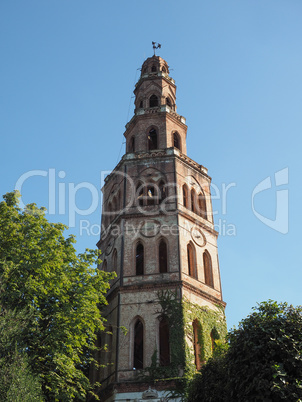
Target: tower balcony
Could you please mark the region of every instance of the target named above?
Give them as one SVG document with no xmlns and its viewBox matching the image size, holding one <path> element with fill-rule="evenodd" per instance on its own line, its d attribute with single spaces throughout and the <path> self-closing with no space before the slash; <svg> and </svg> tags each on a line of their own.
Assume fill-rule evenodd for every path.
<svg viewBox="0 0 302 402">
<path fill-rule="evenodd" d="M 140 116 L 153 114 L 164 113 L 168 113 L 179 121 L 183 124 L 186 124 L 186 118 L 173 111 L 173 109 L 167 105 L 162 105 L 155 107 L 143 108 L 139 108 L 135 110 L 135 113 L 131 120 L 126 124 L 125 128 L 128 129 L 136 116 Z"/>
</svg>

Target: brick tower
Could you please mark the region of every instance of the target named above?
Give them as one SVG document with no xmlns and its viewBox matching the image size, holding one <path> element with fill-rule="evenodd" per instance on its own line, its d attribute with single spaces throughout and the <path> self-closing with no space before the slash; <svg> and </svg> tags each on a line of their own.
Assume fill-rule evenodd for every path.
<svg viewBox="0 0 302 402">
<path fill-rule="evenodd" d="M 190 159 L 186 153 L 186 120 L 176 112 L 176 84 L 169 74 L 169 66 L 162 58 L 154 55 L 143 63 L 140 77 L 134 89 L 135 99 L 134 115 L 125 128 L 126 153 L 110 175 L 106 177 L 103 189 L 102 231 L 98 247 L 103 251 L 101 269 L 118 273 L 107 295 L 108 304 L 102 314 L 107 318 L 107 333 L 101 334 L 99 341 L 101 349 L 98 356 L 100 363 L 109 365 L 92 373 L 93 380 L 102 384 L 98 392 L 103 401 L 117 401 L 164 400 L 171 390 L 175 393 L 174 400 L 179 400 L 177 392 L 181 392 L 185 381 L 178 381 L 188 377 L 211 356 L 216 340 L 224 336 L 226 330 L 217 249 L 217 233 L 214 228 L 210 190 L 211 179 L 206 168 Z"/>
</svg>

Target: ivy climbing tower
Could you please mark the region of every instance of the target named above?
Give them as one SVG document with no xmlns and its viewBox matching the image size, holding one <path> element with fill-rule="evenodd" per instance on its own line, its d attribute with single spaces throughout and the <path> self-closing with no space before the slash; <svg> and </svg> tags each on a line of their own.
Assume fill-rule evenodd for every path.
<svg viewBox="0 0 302 402">
<path fill-rule="evenodd" d="M 103 192 L 102 229 L 98 246 L 102 252 L 102 262 L 100 269 L 117 272 L 116 278 L 111 281 L 111 287 L 107 294 L 108 305 L 103 312 L 106 319 L 106 332 L 100 335 L 98 342 L 98 361 L 106 367 L 92 370 L 92 381 L 101 383 L 98 393 L 102 401 L 117 401 L 164 400 L 170 391 L 181 391 L 179 379 L 192 374 L 211 356 L 216 339 L 223 337 L 226 331 L 217 248 L 217 233 L 214 229 L 210 188 L 211 179 L 206 168 L 188 157 L 186 150 L 187 127 L 185 118 L 177 113 L 175 80 L 171 79 L 167 62 L 155 54 L 144 61 L 139 79 L 135 86 L 135 108 L 133 117 L 127 124 L 124 134 L 126 141 L 126 152 L 110 175 L 106 176 Z"/>
</svg>

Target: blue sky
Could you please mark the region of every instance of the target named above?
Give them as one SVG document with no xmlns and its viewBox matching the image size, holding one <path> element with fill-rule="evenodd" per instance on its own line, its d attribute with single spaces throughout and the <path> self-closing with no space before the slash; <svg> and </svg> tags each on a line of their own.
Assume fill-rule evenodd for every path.
<svg viewBox="0 0 302 402">
<path fill-rule="evenodd" d="M 124 127 L 133 115 L 133 90 L 142 62 L 152 54 L 151 41 L 161 42 L 163 48 L 158 52 L 170 65 L 170 75 L 176 80 L 178 113 L 186 117 L 188 126 L 187 150 L 190 157 L 208 168 L 216 190 L 221 194 L 223 186 L 231 185 L 224 204 L 221 199 L 214 200 L 215 221 L 221 233 L 219 240 L 219 255 L 224 299 L 227 303 L 228 328 L 234 325 L 248 314 L 256 303 L 270 298 L 301 305 L 301 203 L 302 53 L 302 4 L 300 0 L 235 0 L 149 1 L 142 0 L 94 1 L 26 1 L 16 0 L 0 2 L 0 36 L 1 56 L 0 73 L 1 195 L 13 189 L 21 176 L 31 171 L 22 188 L 23 201 L 55 209 L 48 217 L 52 221 L 70 222 L 68 202 L 76 185 L 86 182 L 99 194 L 102 172 L 112 170 L 124 152 Z M 75 225 L 69 232 L 77 235 L 79 252 L 86 247 L 94 248 L 98 239 L 96 225 L 100 223 L 100 207 L 87 217 L 75 216 Z M 76 204 L 79 209 L 89 209 L 93 196 L 88 188 L 77 191 Z M 252 194 L 257 185 L 270 176 L 272 188 L 265 186 L 254 197 L 254 207 L 259 217 L 252 211 Z M 80 234 L 80 219 L 89 219 L 90 229 Z M 49 205 L 49 185 L 57 190 L 54 205 Z M 65 193 L 65 213 L 62 200 Z"/>
</svg>

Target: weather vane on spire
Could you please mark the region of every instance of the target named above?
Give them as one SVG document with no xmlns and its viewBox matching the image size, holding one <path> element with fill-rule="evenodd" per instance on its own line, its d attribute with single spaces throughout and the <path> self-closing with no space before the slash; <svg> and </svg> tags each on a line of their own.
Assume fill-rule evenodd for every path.
<svg viewBox="0 0 302 402">
<path fill-rule="evenodd" d="M 154 57 L 155 55 L 155 51 L 156 49 L 160 49 L 161 48 L 161 44 L 154 42 L 152 42 L 154 53 Z"/>
</svg>

